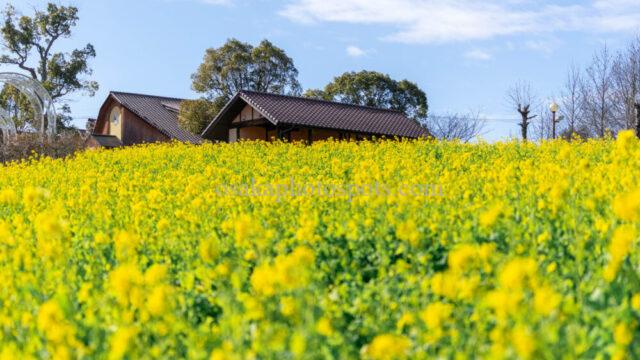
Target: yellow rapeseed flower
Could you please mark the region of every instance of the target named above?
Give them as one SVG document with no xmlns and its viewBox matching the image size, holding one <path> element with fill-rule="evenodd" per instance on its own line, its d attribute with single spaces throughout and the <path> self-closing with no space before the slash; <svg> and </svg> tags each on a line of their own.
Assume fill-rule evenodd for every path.
<svg viewBox="0 0 640 360">
<path fill-rule="evenodd" d="M 631 221 L 636 221 L 640 219 L 640 190 L 635 190 L 635 191 L 618 196 L 614 199 L 613 204 L 613 210 L 616 216 L 622 220 Z"/>
<path fill-rule="evenodd" d="M 496 204 L 492 206 L 492 207 L 480 214 L 479 221 L 481 227 L 486 228 L 490 228 L 494 226 L 498 220 L 501 215 L 503 214 L 504 208 L 502 204 Z"/>
<path fill-rule="evenodd" d="M 137 248 L 141 245 L 141 239 L 136 235 L 126 231 L 120 231 L 115 237 L 114 242 L 115 246 L 116 258 L 120 261 L 127 261 L 136 255 Z"/>
<path fill-rule="evenodd" d="M 420 314 L 420 318 L 424 321 L 428 328 L 432 329 L 436 329 L 440 328 L 447 323 L 450 319 L 453 311 L 453 307 L 452 305 L 439 302 L 429 304 Z"/>
<path fill-rule="evenodd" d="M 633 338 L 633 334 L 630 329 L 628 325 L 624 323 L 620 323 L 615 326 L 614 332 L 614 339 L 615 343 L 622 346 L 626 346 L 632 343 Z"/>
<path fill-rule="evenodd" d="M 163 264 L 154 264 L 145 271 L 144 276 L 144 280 L 145 284 L 150 285 L 155 285 L 159 283 L 164 282 L 167 276 L 168 270 L 167 265 Z"/>
<path fill-rule="evenodd" d="M 410 340 L 403 336 L 390 334 L 377 335 L 370 344 L 366 348 L 365 352 L 368 357 L 373 360 L 394 360 L 407 358 L 411 345 Z"/>
<path fill-rule="evenodd" d="M 417 245 L 420 239 L 420 233 L 416 223 L 411 219 L 406 221 L 399 224 L 396 230 L 396 236 L 401 240 L 407 242 L 413 246 Z"/>
<path fill-rule="evenodd" d="M 619 150 L 623 151 L 627 151 L 631 149 L 635 145 L 638 143 L 635 132 L 634 130 L 625 130 L 619 132 L 617 136 L 616 142 L 616 146 Z"/>
<path fill-rule="evenodd" d="M 547 286 L 543 286 L 535 289 L 534 302 L 534 307 L 535 311 L 542 315 L 551 315 L 558 307 L 563 297 L 551 288 Z"/>
<path fill-rule="evenodd" d="M 640 293 L 637 293 L 633 295 L 631 299 L 631 305 L 634 310 L 639 311 L 640 311 Z"/>
<path fill-rule="evenodd" d="M 143 276 L 135 265 L 131 264 L 125 264 L 113 270 L 109 276 L 109 283 L 112 293 L 121 304 L 125 305 L 129 303 L 133 294 L 134 296 L 136 287 L 142 286 Z"/>
<path fill-rule="evenodd" d="M 574 358 L 633 358 L 637 327 L 633 317 L 640 312 L 640 291 L 633 282 L 640 211 L 640 145 L 628 132 L 617 139 L 467 144 L 427 140 L 327 142 L 315 141 L 312 145 L 260 142 L 140 145 L 111 151 L 88 151 L 63 159 L 40 158 L 2 166 L 0 190 L 0 359 L 71 358 L 125 358 L 299 359 L 327 357 L 375 359 L 430 358 L 536 358 L 558 353 Z M 341 188 L 359 192 L 358 185 L 379 183 L 381 196 L 312 196 L 308 185 Z M 303 196 L 249 196 L 232 193 L 252 183 L 307 193 Z M 398 196 L 400 188 L 437 182 L 451 191 L 439 196 Z"/>
<path fill-rule="evenodd" d="M 502 269 L 499 276 L 499 280 L 501 285 L 507 288 L 520 288 L 528 285 L 529 282 L 536 277 L 537 266 L 534 260 L 527 258 L 517 258 L 508 262 Z"/>
<path fill-rule="evenodd" d="M 523 359 L 528 359 L 532 357 L 536 346 L 535 339 L 528 328 L 522 326 L 518 326 L 513 330 L 511 338 L 514 347 L 519 357 Z"/>
<path fill-rule="evenodd" d="M 131 327 L 124 327 L 118 329 L 112 336 L 110 342 L 109 360 L 118 360 L 124 358 L 129 350 L 131 345 L 139 331 L 135 328 Z"/>
<path fill-rule="evenodd" d="M 23 193 L 23 202 L 26 207 L 30 208 L 35 207 L 45 202 L 50 196 L 49 190 L 38 187 L 26 187 Z"/>
<path fill-rule="evenodd" d="M 166 285 L 158 285 L 151 289 L 150 293 L 148 295 L 147 300 L 146 307 L 150 314 L 156 316 L 160 316 L 164 314 L 167 310 L 169 306 L 169 298 L 171 295 L 171 288 Z"/>
<path fill-rule="evenodd" d="M 9 205 L 16 204 L 18 201 L 18 197 L 14 190 L 10 188 L 6 188 L 1 190 L 0 191 L 0 204 Z"/>
<path fill-rule="evenodd" d="M 609 251 L 611 256 L 611 261 L 616 262 L 621 262 L 628 254 L 631 249 L 631 246 L 637 238 L 637 234 L 634 228 L 630 226 L 621 226 L 615 230 L 609 247 Z"/>
<path fill-rule="evenodd" d="M 64 327 L 65 317 L 63 312 L 56 300 L 49 300 L 42 305 L 38 311 L 37 324 L 39 330 L 43 332 L 48 340 L 57 343 L 63 342 L 66 335 L 65 325 Z"/>
<path fill-rule="evenodd" d="M 327 337 L 331 336 L 334 332 L 331 322 L 328 318 L 324 317 L 317 322 L 316 327 L 316 331 L 320 334 Z"/>
</svg>

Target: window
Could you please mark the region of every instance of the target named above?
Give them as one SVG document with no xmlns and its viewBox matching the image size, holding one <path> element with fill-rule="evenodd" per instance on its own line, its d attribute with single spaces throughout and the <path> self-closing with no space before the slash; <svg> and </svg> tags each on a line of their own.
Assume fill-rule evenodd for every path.
<svg viewBox="0 0 640 360">
<path fill-rule="evenodd" d="M 120 117 L 121 119 L 120 112 L 117 110 L 119 109 L 114 109 L 111 114 L 111 118 L 110 120 L 113 126 L 119 126 L 120 122 Z"/>
<path fill-rule="evenodd" d="M 111 111 L 109 117 L 109 134 L 117 137 L 122 139 L 122 113 L 118 107 L 114 107 Z"/>
</svg>

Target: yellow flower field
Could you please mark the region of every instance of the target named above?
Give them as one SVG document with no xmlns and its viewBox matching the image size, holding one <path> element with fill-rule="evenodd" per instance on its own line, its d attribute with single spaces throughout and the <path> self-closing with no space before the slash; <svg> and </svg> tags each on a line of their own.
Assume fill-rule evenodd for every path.
<svg viewBox="0 0 640 360">
<path fill-rule="evenodd" d="M 640 358 L 640 258 L 638 242 L 640 219 L 640 144 L 631 133 L 622 133 L 617 140 L 578 142 L 467 144 L 422 141 L 294 144 L 252 142 L 195 146 L 179 144 L 151 145 L 112 151 L 89 151 L 67 160 L 42 159 L 3 167 L 0 174 L 0 359 L 65 358 L 322 359 L 398 359 L 463 358 L 509 359 Z"/>
</svg>

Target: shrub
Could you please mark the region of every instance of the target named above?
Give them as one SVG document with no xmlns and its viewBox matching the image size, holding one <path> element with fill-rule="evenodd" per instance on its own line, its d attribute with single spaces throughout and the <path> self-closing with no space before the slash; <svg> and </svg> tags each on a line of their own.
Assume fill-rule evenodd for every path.
<svg viewBox="0 0 640 360">
<path fill-rule="evenodd" d="M 45 156 L 53 158 L 62 158 L 73 154 L 76 152 L 85 148 L 85 138 L 79 131 L 65 131 L 52 138 L 38 134 L 30 133 L 24 133 L 20 134 L 15 138 L 6 140 L 0 144 L 0 162 L 4 163 L 14 161 L 23 160 L 35 156 Z"/>
</svg>

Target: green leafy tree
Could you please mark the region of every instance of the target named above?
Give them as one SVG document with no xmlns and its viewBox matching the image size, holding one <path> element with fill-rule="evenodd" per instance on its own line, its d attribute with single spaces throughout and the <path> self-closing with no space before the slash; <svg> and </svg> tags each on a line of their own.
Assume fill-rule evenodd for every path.
<svg viewBox="0 0 640 360">
<path fill-rule="evenodd" d="M 64 103 L 64 98 L 68 95 L 79 91 L 83 91 L 90 96 L 94 96 L 98 88 L 98 84 L 94 81 L 87 80 L 83 77 L 93 75 L 88 61 L 96 56 L 94 47 L 89 43 L 83 48 L 67 52 L 54 51 L 60 39 L 69 38 L 79 19 L 77 8 L 72 6 L 60 6 L 49 2 L 45 10 L 36 10 L 33 16 L 25 16 L 18 14 L 13 6 L 8 5 L 2 14 L 2 23 L 0 29 L 4 50 L 0 58 L 0 64 L 15 66 L 32 78 L 41 82 L 58 105 L 58 110 L 61 114 L 57 120 L 59 126 L 68 126 L 70 119 L 69 115 L 70 109 L 68 105 Z M 2 99 L 13 103 L 25 112 L 29 111 L 18 94 Z M 4 93 L 13 93 L 5 88 Z"/>
<path fill-rule="evenodd" d="M 248 90 L 280 94 L 300 94 L 301 88 L 297 79 L 298 73 L 293 61 L 284 50 L 274 46 L 271 42 L 264 40 L 256 47 L 235 39 L 231 39 L 219 48 L 211 48 L 206 51 L 203 62 L 192 76 L 193 83 L 192 87 L 195 91 L 205 94 L 208 99 L 213 100 L 220 97 L 229 100 L 240 90 Z"/>
<path fill-rule="evenodd" d="M 304 95 L 308 97 L 358 105 L 397 110 L 402 112 L 409 117 L 423 123 L 427 119 L 428 107 L 427 96 L 416 84 L 407 80 L 396 81 L 388 75 L 372 71 L 362 71 L 360 72 L 349 72 L 337 77 L 322 90 L 318 89 L 307 90 Z"/>
<path fill-rule="evenodd" d="M 28 126 L 29 120 L 34 118 L 34 112 L 29 98 L 20 92 L 14 87 L 9 85 L 5 85 L 0 92 L 0 107 L 4 108 L 16 126 L 17 130 L 25 130 Z"/>
<path fill-rule="evenodd" d="M 213 101 L 206 99 L 188 100 L 181 102 L 178 117 L 179 125 L 186 130 L 199 135 L 204 129 L 216 116 L 226 103 L 221 97 L 220 97 Z"/>
<path fill-rule="evenodd" d="M 303 96 L 309 98 L 311 98 L 321 100 L 328 100 L 330 101 L 334 99 L 323 90 L 319 89 L 309 89 L 304 92 Z"/>
<path fill-rule="evenodd" d="M 203 62 L 192 76 L 192 88 L 196 91 L 205 95 L 205 99 L 185 102 L 181 105 L 179 120 L 182 127 L 187 130 L 199 134 L 235 94 L 242 90 L 249 90 L 269 93 L 299 95 L 301 91 L 301 87 L 297 79 L 298 73 L 293 61 L 284 50 L 277 47 L 267 40 L 263 40 L 257 47 L 234 39 L 229 39 L 222 47 L 207 49 Z"/>
</svg>

